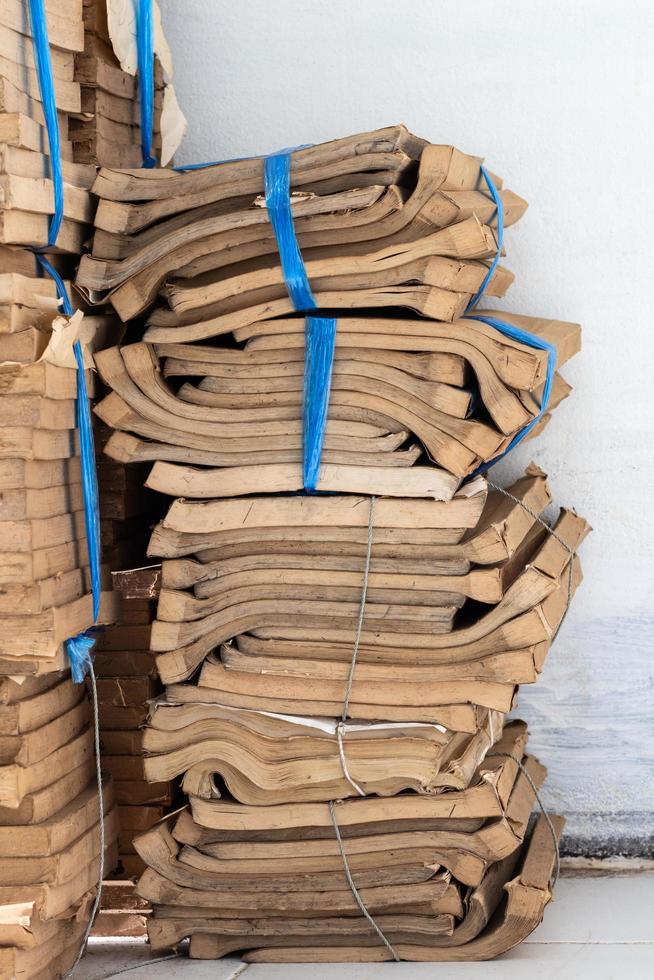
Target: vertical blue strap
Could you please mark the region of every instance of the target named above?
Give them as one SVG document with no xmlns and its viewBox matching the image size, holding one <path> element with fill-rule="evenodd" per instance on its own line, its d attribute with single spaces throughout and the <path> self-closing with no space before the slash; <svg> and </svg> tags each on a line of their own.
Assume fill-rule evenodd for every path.
<svg viewBox="0 0 654 980">
<path fill-rule="evenodd" d="M 136 0 L 136 20 L 139 94 L 140 102 L 140 119 L 142 156 L 144 168 L 152 168 L 156 166 L 156 160 L 152 153 L 153 124 L 154 114 L 154 39 L 152 5 L 152 0 Z"/>
<path fill-rule="evenodd" d="M 51 176 L 54 190 L 54 212 L 50 221 L 48 239 L 48 246 L 52 247 L 56 242 L 64 214 L 63 178 L 62 174 L 59 131 L 53 76 L 44 5 L 44 0 L 29 0 L 34 57 L 49 144 Z"/>
<path fill-rule="evenodd" d="M 492 277 L 499 262 L 502 250 L 504 233 L 504 206 L 500 195 L 489 173 L 483 165 L 480 165 L 480 171 L 486 183 L 492 198 L 496 206 L 496 219 L 497 229 L 496 233 L 497 247 L 495 256 L 478 290 L 469 303 L 467 308 L 467 312 L 471 311 L 477 306 L 483 295 Z"/>
<path fill-rule="evenodd" d="M 305 319 L 305 354 L 303 412 L 303 486 L 308 491 L 315 490 L 318 479 L 328 411 L 336 333 L 336 319 L 308 315 Z M 290 201 L 290 181 L 291 153 L 285 151 L 266 158 L 264 164 L 266 205 L 278 246 L 282 271 L 289 295 L 297 311 L 314 310 L 316 306 L 296 237 Z"/>
<path fill-rule="evenodd" d="M 336 330 L 336 319 L 308 316 L 305 320 L 305 354 L 303 412 L 303 486 L 309 490 L 315 490 L 318 480 L 330 394 Z"/>
<path fill-rule="evenodd" d="M 99 613 L 101 584 L 100 579 L 100 535 L 99 500 L 91 412 L 85 381 L 85 373 L 81 345 L 78 340 L 73 347 L 77 365 L 76 419 L 80 449 L 81 472 L 87 541 L 93 600 L 93 618 L 95 623 Z M 29 0 L 34 53 L 49 143 L 51 172 L 54 194 L 54 212 L 49 224 L 48 247 L 55 246 L 64 215 L 64 189 L 61 162 L 59 132 L 53 76 L 44 6 L 43 0 Z M 88 631 L 66 641 L 66 650 L 70 661 L 72 678 L 77 684 L 83 680 L 90 662 L 90 653 L 94 640 Z M 64 315 L 73 315 L 73 308 L 61 277 L 40 249 L 34 249 L 39 265 L 54 280 Z"/>
<path fill-rule="evenodd" d="M 100 531 L 100 510 L 91 409 L 86 386 L 84 362 L 80 341 L 78 339 L 73 348 L 77 364 L 77 379 L 76 419 L 80 449 L 80 460 L 88 554 L 91 576 L 93 603 L 93 619 L 96 623 L 99 613 L 101 586 L 100 555 L 101 548 Z"/>
<path fill-rule="evenodd" d="M 475 314 L 467 317 L 484 323 L 506 336 L 531 347 L 547 352 L 547 367 L 546 376 L 540 408 L 538 414 L 514 436 L 507 447 L 500 455 L 478 467 L 469 479 L 486 471 L 513 450 L 539 422 L 545 413 L 549 403 L 556 366 L 556 347 L 550 343 L 535 335 L 522 330 L 495 317 Z"/>
<path fill-rule="evenodd" d="M 296 311 L 305 311 L 317 308 L 311 289 L 296 237 L 290 201 L 290 183 L 291 153 L 285 152 L 265 157 L 264 164 L 265 197 L 269 216 L 276 238 L 282 270 L 289 295 Z"/>
<path fill-rule="evenodd" d="M 73 316 L 73 309 L 71 301 L 66 290 L 65 285 L 61 277 L 57 271 L 52 265 L 46 256 L 40 253 L 36 253 L 36 257 L 42 269 L 54 280 L 58 297 L 60 301 L 62 310 L 65 315 L 69 317 Z"/>
</svg>

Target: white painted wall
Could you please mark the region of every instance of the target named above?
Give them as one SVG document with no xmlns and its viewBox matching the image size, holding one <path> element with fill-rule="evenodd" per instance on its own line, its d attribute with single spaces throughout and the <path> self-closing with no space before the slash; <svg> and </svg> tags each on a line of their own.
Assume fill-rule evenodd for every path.
<svg viewBox="0 0 654 980">
<path fill-rule="evenodd" d="M 538 685 L 522 691 L 519 708 L 533 725 L 532 746 L 551 770 L 547 801 L 569 815 L 570 835 L 607 844 L 651 831 L 654 808 L 654 756 L 652 748 L 653 573 L 652 440 L 653 268 L 654 174 L 652 118 L 654 6 L 647 0 L 333 0 L 161 0 L 166 31 L 173 50 L 179 99 L 191 123 L 179 162 L 221 159 L 322 140 L 402 121 L 421 136 L 479 154 L 531 205 L 525 219 L 508 233 L 508 265 L 518 276 L 505 309 L 582 321 L 585 351 L 563 371 L 576 390 L 538 442 L 518 451 L 502 475 L 516 472 L 532 456 L 548 472 L 560 503 L 575 506 L 596 528 L 582 553 L 586 579 Z"/>
</svg>

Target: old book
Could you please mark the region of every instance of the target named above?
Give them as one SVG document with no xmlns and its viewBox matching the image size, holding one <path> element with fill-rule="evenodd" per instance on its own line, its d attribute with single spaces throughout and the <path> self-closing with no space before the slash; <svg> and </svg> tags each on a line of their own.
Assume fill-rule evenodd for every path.
<svg viewBox="0 0 654 980">
<path fill-rule="evenodd" d="M 323 462 L 344 463 L 367 466 L 412 466 L 417 457 L 407 439 L 414 437 L 432 459 L 459 478 L 501 453 L 517 432 L 538 416 L 546 366 L 545 353 L 503 338 L 489 326 L 470 319 L 424 327 L 415 321 L 339 318 L 336 359 L 332 376 Z M 153 460 L 237 468 L 222 477 L 225 496 L 254 476 L 239 467 L 249 465 L 268 466 L 265 485 L 275 491 L 298 489 L 300 469 L 287 465 L 301 460 L 304 336 L 303 320 L 274 320 L 274 336 L 265 336 L 265 324 L 256 324 L 257 337 L 236 329 L 236 339 L 248 341 L 246 350 L 209 353 L 204 361 L 176 356 L 162 361 L 148 345 L 138 344 L 103 352 L 96 358 L 101 375 L 112 391 L 96 410 L 110 427 L 150 441 L 141 446 L 116 437 L 106 448 L 111 456 L 124 461 Z M 431 378 L 430 358 L 435 354 L 463 356 L 478 391 L 474 413 L 472 393 Z M 533 319 L 523 325 L 556 344 L 561 364 L 578 349 L 579 331 L 577 325 Z M 199 496 L 210 491 L 203 489 L 202 473 L 156 466 L 149 485 L 174 495 L 183 481 Z M 202 376 L 199 385 L 186 382 L 176 393 L 160 375 Z M 557 375 L 547 407 L 551 411 L 567 395 L 569 389 Z M 156 349 L 182 355 L 186 344 L 162 343 Z M 391 349 L 405 359 L 392 367 Z M 213 474 L 206 474 L 207 488 L 213 484 Z M 185 328 L 174 327 L 176 340 Z M 220 483 L 213 495 L 224 492 Z"/>
<path fill-rule="evenodd" d="M 3 975 L 9 977 L 25 976 L 39 980 L 46 980 L 50 977 L 63 976 L 72 966 L 75 960 L 84 934 L 85 926 L 84 922 L 72 917 L 62 921 L 53 922 L 47 930 L 41 930 L 42 941 L 28 948 L 15 947 L 11 945 L 0 947 L 0 969 Z"/>
<path fill-rule="evenodd" d="M 48 154 L 23 147 L 5 144 L 0 147 L 0 173 L 7 174 L 14 174 L 33 179 L 50 179 L 50 163 Z M 75 163 L 68 160 L 62 160 L 62 174 L 65 185 L 90 190 L 97 172 L 93 166 L 79 163 Z M 0 78 L 0 106 L 3 91 L 3 82 Z M 33 107 L 38 104 L 31 102 L 29 106 L 29 114 L 33 113 Z M 11 110 L 6 111 L 24 112 L 22 108 Z M 4 90 L 6 96 L 6 83 Z"/>
<path fill-rule="evenodd" d="M 146 778 L 153 782 L 184 774 L 184 791 L 194 796 L 212 798 L 217 774 L 225 780 L 231 794 L 243 802 L 276 802 L 341 798 L 356 794 L 355 784 L 370 793 L 393 794 L 410 787 L 419 792 L 434 792 L 438 788 L 464 788 L 486 752 L 501 733 L 502 717 L 490 711 L 473 737 L 457 734 L 436 725 L 400 725 L 344 726 L 338 739 L 335 723 L 291 716 L 270 717 L 260 713 L 225 708 L 218 705 L 176 705 L 163 701 L 156 704 L 143 738 Z M 351 783 L 345 778 L 340 752 L 344 752 Z"/>
<path fill-rule="evenodd" d="M 63 645 L 68 638 L 91 628 L 94 624 L 92 609 L 92 596 L 87 593 L 82 596 L 59 607 L 50 607 L 39 613 L 26 616 L 3 614 L 2 621 L 3 629 L 0 644 L 0 672 L 12 674 L 31 674 L 63 669 L 66 663 L 63 653 Z M 99 615 L 95 623 L 100 624 L 114 622 L 115 616 L 113 594 L 109 592 L 101 592 Z"/>
<path fill-rule="evenodd" d="M 4 174 L 0 176 L 0 191 L 3 201 L 3 209 L 21 212 L 32 212 L 50 215 L 54 210 L 54 194 L 52 181 L 45 178 L 34 178 L 22 175 Z M 64 216 L 79 223 L 88 224 L 93 220 L 93 206 L 90 195 L 85 189 L 64 182 Z"/>
<path fill-rule="evenodd" d="M 61 809 L 48 819 L 36 824 L 13 827 L 0 826 L 0 855 L 4 858 L 25 858 L 39 856 L 57 855 L 97 824 L 99 807 L 97 785 L 92 781 L 85 789 L 66 803 Z M 113 791 L 110 781 L 103 780 L 105 814 L 113 805 Z M 10 882 L 9 871 L 4 881 Z"/>
<path fill-rule="evenodd" d="M 78 51 L 83 50 L 83 24 L 80 13 L 81 4 L 69 5 L 63 4 L 58 10 L 55 4 L 45 4 L 45 15 L 49 41 L 54 48 L 66 51 Z M 32 37 L 31 25 L 28 8 L 21 0 L 6 0 L 0 18 L 0 24 L 26 37 Z"/>
<path fill-rule="evenodd" d="M 436 593 L 431 605 L 421 604 L 419 589 L 408 595 L 374 591 L 379 580 L 373 572 L 371 602 L 367 602 L 360 639 L 364 648 L 368 645 L 438 650 L 439 663 L 457 663 L 509 649 L 524 649 L 547 639 L 535 617 L 533 633 L 523 617 L 556 593 L 562 596 L 563 607 L 559 614 L 553 606 L 550 617 L 561 616 L 578 580 L 578 571 L 566 572 L 570 559 L 588 531 L 588 526 L 573 514 L 564 511 L 556 527 L 564 546 L 552 539 L 543 542 L 541 528 L 528 532 L 524 546 L 511 557 L 497 583 L 499 601 L 470 616 L 463 592 Z M 351 632 L 359 615 L 359 589 L 324 568 L 324 576 L 314 588 L 305 574 L 295 581 L 292 572 L 276 581 L 268 576 L 241 588 L 199 590 L 208 598 L 190 598 L 183 591 L 164 589 L 160 596 L 158 617 L 152 629 L 151 648 L 162 653 L 157 664 L 167 684 L 187 677 L 212 649 L 241 633 L 277 627 L 277 638 L 312 640 L 320 629 L 320 641 L 338 642 L 342 634 L 351 654 Z M 228 529 L 246 521 L 253 527 L 290 521 L 302 526 L 367 522 L 369 509 L 345 508 L 349 498 L 296 497 L 214 501 L 202 506 L 177 500 L 164 522 L 176 529 Z M 289 708 L 294 696 L 304 703 L 316 701 L 313 682 L 299 675 L 277 684 L 274 663 L 265 676 L 257 675 L 256 656 L 250 661 L 255 673 L 247 677 L 246 661 L 226 647 L 234 670 L 214 657 L 204 665 L 201 686 L 219 686 L 240 698 L 247 695 L 255 698 L 251 707 L 261 707 L 260 699 L 267 684 L 277 710 L 311 715 L 313 710 Z M 409 526 L 465 525 L 458 507 L 467 507 L 474 498 L 455 498 L 449 502 L 413 502 Z M 470 681 L 480 700 L 469 700 L 506 712 L 512 703 L 512 686 L 489 680 Z M 402 525 L 403 501 L 382 498 L 374 523 Z M 328 715 L 338 697 L 324 673 L 319 685 Z M 382 682 L 370 681 L 371 703 L 390 707 Z M 441 704 L 459 704 L 454 681 L 443 681 Z M 535 679 L 536 665 L 526 662 L 521 680 Z M 195 507 L 203 507 L 203 519 L 196 524 L 189 523 Z M 506 632 L 511 622 L 517 627 L 507 647 Z M 494 676 L 491 662 L 486 678 Z M 287 675 L 289 664 L 278 666 Z M 358 708 L 366 699 L 356 697 Z M 343 586 L 328 587 L 339 580 Z M 393 718 L 408 720 L 405 714 Z"/>
<path fill-rule="evenodd" d="M 0 805 L 0 827 L 17 827 L 40 823 L 51 818 L 65 807 L 69 801 L 79 795 L 91 781 L 95 768 L 92 740 L 84 739 L 81 743 L 73 745 L 77 755 L 73 758 L 72 753 L 68 755 L 62 767 L 64 774 L 56 777 L 54 781 L 41 789 L 27 794 L 17 808 Z"/>
<path fill-rule="evenodd" d="M 6 57 L 3 52 L 0 56 L 0 75 L 21 91 L 28 95 L 31 99 L 40 102 L 41 98 L 38 75 L 33 68 L 23 66 Z M 58 76 L 55 88 L 55 100 L 57 108 L 63 113 L 79 113 L 81 108 L 80 89 L 78 83 Z M 70 145 L 64 141 L 62 148 L 66 159 L 72 159 Z"/>
<path fill-rule="evenodd" d="M 453 941 L 445 946 L 399 943 L 396 948 L 403 959 L 428 962 L 486 960 L 502 954 L 521 942 L 540 924 L 546 907 L 552 899 L 550 880 L 555 860 L 555 846 L 545 820 L 541 817 L 522 849 L 520 872 L 509 881 L 512 871 L 510 864 L 502 866 L 499 882 L 495 876 L 486 884 L 482 883 L 470 896 L 470 914 L 474 922 L 459 939 L 456 928 L 452 934 Z M 391 957 L 388 950 L 381 946 L 373 953 L 369 947 L 306 947 L 306 940 L 292 948 L 274 949 L 268 948 L 245 954 L 244 958 L 249 962 L 320 962 L 348 961 L 359 962 L 382 961 Z M 235 948 L 223 937 L 208 936 L 191 942 L 190 955 L 211 958 L 224 955 L 223 948 Z M 554 816 L 554 825 L 557 836 L 561 833 L 564 819 Z M 480 922 L 483 931 L 475 932 Z M 492 910 L 487 909 L 492 901 Z"/>
<path fill-rule="evenodd" d="M 87 864 L 78 866 L 76 874 L 65 882 L 58 884 L 42 883 L 31 885 L 0 885 L 0 907 L 15 902 L 33 902 L 38 909 L 41 919 L 46 920 L 58 917 L 64 913 L 91 889 L 97 885 L 98 865 L 98 850 Z M 114 827 L 106 842 L 105 855 L 105 865 L 108 869 L 116 866 L 117 860 L 116 834 Z"/>
<path fill-rule="evenodd" d="M 2 683 L 7 691 L 7 700 L 0 703 L 0 732 L 2 736 L 11 736 L 20 735 L 37 729 L 63 714 L 79 702 L 83 693 L 79 686 L 74 684 L 67 675 L 60 679 L 55 675 L 51 678 L 27 679 L 20 685 L 11 685 L 14 689 L 10 690 L 11 680 L 7 678 Z"/>
<path fill-rule="evenodd" d="M 526 725 L 522 722 L 511 722 L 505 727 L 500 739 L 490 750 L 473 775 L 467 788 L 458 792 L 424 795 L 405 793 L 385 798 L 354 797 L 335 804 L 342 837 L 359 836 L 369 827 L 372 832 L 450 829 L 458 825 L 465 830 L 476 829 L 486 820 L 504 815 L 518 774 L 517 760 L 522 760 L 527 738 Z M 190 796 L 191 810 L 196 823 L 211 830 L 214 839 L 286 840 L 295 837 L 306 839 L 333 837 L 333 826 L 328 805 L 324 803 L 281 804 L 268 807 L 244 805 L 226 796 L 207 800 Z"/>
<path fill-rule="evenodd" d="M 0 783 L 2 787 L 0 802 L 7 806 L 18 806 L 26 795 L 49 784 L 60 775 L 65 775 L 65 769 L 54 768 L 63 759 L 72 758 L 73 743 L 82 744 L 84 737 L 88 732 L 87 726 L 90 716 L 86 700 L 36 731 L 24 736 L 2 736 L 0 743 L 1 748 Z"/>
</svg>

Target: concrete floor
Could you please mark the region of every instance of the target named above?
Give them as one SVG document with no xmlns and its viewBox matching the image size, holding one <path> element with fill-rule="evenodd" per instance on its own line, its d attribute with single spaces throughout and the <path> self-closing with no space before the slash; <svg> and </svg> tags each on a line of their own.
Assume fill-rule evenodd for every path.
<svg viewBox="0 0 654 980">
<path fill-rule="evenodd" d="M 247 980 L 360 980 L 451 980 L 497 980 L 553 980 L 652 980 L 654 976 L 654 874 L 596 878 L 562 878 L 558 884 L 556 901 L 547 909 L 544 923 L 524 944 L 496 962 L 469 964 L 423 964 L 245 965 L 235 957 L 217 961 L 194 961 L 178 958 L 148 964 L 149 952 L 144 943 L 132 940 L 93 940 L 75 975 L 76 980 L 109 980 L 128 967 L 130 980 L 227 980 L 247 973 Z"/>
</svg>

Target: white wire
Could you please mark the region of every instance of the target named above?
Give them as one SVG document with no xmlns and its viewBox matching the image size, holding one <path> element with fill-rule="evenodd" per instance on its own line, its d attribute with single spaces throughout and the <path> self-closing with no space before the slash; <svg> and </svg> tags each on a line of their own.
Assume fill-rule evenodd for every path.
<svg viewBox="0 0 654 980">
<path fill-rule="evenodd" d="M 92 660 L 89 665 L 89 674 L 91 690 L 93 714 L 94 740 L 98 800 L 100 849 L 99 854 L 98 884 L 96 894 L 77 956 L 72 966 L 63 976 L 62 980 L 66 980 L 73 975 L 85 952 L 88 941 L 101 900 L 105 866 L 105 832 L 103 786 L 101 764 L 99 717 L 97 687 Z"/>
</svg>

